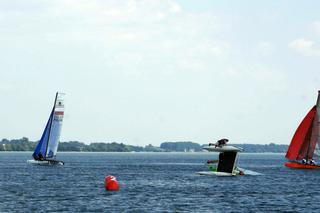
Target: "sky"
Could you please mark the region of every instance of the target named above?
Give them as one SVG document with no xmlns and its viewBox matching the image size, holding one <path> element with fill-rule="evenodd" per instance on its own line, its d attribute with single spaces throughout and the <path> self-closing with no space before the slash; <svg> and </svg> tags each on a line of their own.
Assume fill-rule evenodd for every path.
<svg viewBox="0 0 320 213">
<path fill-rule="evenodd" d="M 320 24 L 319 1 L 273 0 L 261 1 L 163 0 L 12 0 L 0 2 L 0 94 L 1 102 L 0 121 L 0 138 L 12 139 L 26 137 L 34 141 L 40 138 L 52 108 L 56 90 L 66 93 L 66 110 L 60 141 L 78 140 L 86 143 L 97 142 L 118 142 L 143 146 L 149 144 L 157 145 L 165 141 L 191 141 L 203 144 L 216 141 L 221 138 L 229 138 L 231 143 L 288 144 L 301 120 L 315 103 L 320 85 Z"/>
</svg>

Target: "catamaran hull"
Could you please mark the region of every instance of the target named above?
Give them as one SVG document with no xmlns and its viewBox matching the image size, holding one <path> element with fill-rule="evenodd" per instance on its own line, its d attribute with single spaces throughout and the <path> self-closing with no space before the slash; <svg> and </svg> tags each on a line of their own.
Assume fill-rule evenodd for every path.
<svg viewBox="0 0 320 213">
<path fill-rule="evenodd" d="M 221 172 L 207 171 L 203 171 L 201 172 L 197 172 L 196 174 L 204 176 L 235 176 L 238 174 L 232 173 Z"/>
<path fill-rule="evenodd" d="M 243 150 L 239 148 L 234 146 L 225 145 L 223 146 L 206 146 L 202 148 L 210 152 L 231 152 L 229 151 L 236 152 L 240 152 Z"/>
<path fill-rule="evenodd" d="M 31 164 L 40 165 L 64 165 L 64 162 L 60 161 L 50 160 L 45 160 L 41 161 L 35 160 L 27 160 L 27 163 Z"/>
<path fill-rule="evenodd" d="M 286 162 L 284 165 L 287 167 L 295 169 L 320 169 L 320 165 L 315 165 L 305 164 L 294 162 Z"/>
</svg>

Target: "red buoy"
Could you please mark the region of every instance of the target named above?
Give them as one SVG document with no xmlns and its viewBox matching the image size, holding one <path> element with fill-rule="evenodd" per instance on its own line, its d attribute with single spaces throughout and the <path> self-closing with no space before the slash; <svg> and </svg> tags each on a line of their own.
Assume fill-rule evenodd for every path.
<svg viewBox="0 0 320 213">
<path fill-rule="evenodd" d="M 110 175 L 109 175 L 105 177 L 105 189 L 109 191 L 116 191 L 120 189 L 118 188 L 120 188 L 118 183 L 115 177 Z"/>
</svg>

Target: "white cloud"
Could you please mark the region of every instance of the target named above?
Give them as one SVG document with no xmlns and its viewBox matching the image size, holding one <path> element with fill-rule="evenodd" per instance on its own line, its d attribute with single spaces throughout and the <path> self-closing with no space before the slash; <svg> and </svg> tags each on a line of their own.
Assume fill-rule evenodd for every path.
<svg viewBox="0 0 320 213">
<path fill-rule="evenodd" d="M 246 113 L 250 98 L 242 100 L 244 94 L 252 92 L 252 98 L 256 95 L 255 89 L 262 90 L 267 87 L 272 91 L 280 89 L 276 87 L 285 85 L 285 80 L 278 70 L 255 61 L 252 53 L 247 54 L 248 44 L 244 49 L 239 43 L 243 44 L 243 40 L 233 40 L 229 35 L 237 35 L 237 30 L 227 18 L 222 19 L 211 10 L 204 11 L 188 10 L 173 0 L 136 1 L 132 0 L 62 0 L 41 2 L 36 0 L 32 3 L 40 6 L 34 11 L 34 6 L 14 11 L 7 10 L 0 14 L 1 44 L 11 51 L 13 62 L 21 66 L 12 68 L 7 78 L 16 80 L 21 91 L 36 78 L 38 83 L 32 89 L 40 92 L 32 98 L 47 97 L 51 90 L 58 87 L 65 88 L 70 97 L 69 111 L 72 116 L 65 126 L 66 137 L 72 139 L 76 137 L 90 141 L 90 135 L 95 139 L 101 139 L 107 136 L 112 140 L 123 138 L 130 141 L 138 135 L 145 142 L 161 140 L 162 136 L 176 138 L 180 129 L 193 129 L 194 123 L 204 122 L 198 129 L 210 129 L 207 135 L 212 135 L 211 126 L 222 126 L 217 121 L 225 119 L 206 119 L 210 113 L 213 117 L 226 109 L 224 105 L 233 106 L 229 101 L 231 94 L 236 89 L 238 101 L 244 104 L 242 108 Z M 270 41 L 264 41 L 256 46 L 261 54 L 272 54 L 274 47 Z M 83 103 L 91 113 L 83 115 L 83 109 L 78 108 Z M 32 101 L 40 109 L 46 109 L 46 103 L 38 106 L 38 101 Z M 10 89 L 10 85 L 0 87 L 0 92 Z M 47 72 L 54 73 L 55 79 L 48 78 Z M 80 119 L 87 120 L 80 126 L 76 125 Z M 145 128 L 155 129 L 153 132 L 144 133 Z M 23 78 L 18 72 L 28 70 Z M 184 137 L 195 137 L 190 131 Z M 160 124 L 157 120 L 165 120 L 167 125 Z M 103 128 L 96 129 L 90 121 Z M 90 96 L 90 103 L 82 98 Z M 32 54 L 25 54 L 28 49 L 32 50 Z M 34 132 L 31 124 L 28 132 Z M 225 101 L 230 104 L 217 104 Z M 233 31 L 226 34 L 225 29 Z M 207 137 L 201 133 L 199 138 Z M 190 109 L 199 113 L 190 113 Z M 37 123 L 38 118 L 31 118 Z M 37 68 L 29 69 L 37 64 Z M 160 116 L 156 112 L 164 112 Z M 2 55 L 8 55 L 4 50 Z M 17 130 L 22 128 L 16 125 Z M 75 137 L 74 132 L 79 132 Z M 173 133 L 168 135 L 168 131 Z M 110 124 L 106 125 L 107 120 Z"/>
<path fill-rule="evenodd" d="M 79 1 L 71 0 L 68 1 L 59 1 L 51 11 L 51 15 L 59 18 L 63 31 L 56 32 L 46 32 L 52 42 L 72 44 L 73 43 L 78 44 L 89 43 L 100 46 L 100 49 L 106 56 L 111 54 L 118 59 L 110 63 L 124 71 L 127 69 L 131 76 L 135 70 L 135 72 L 141 73 L 141 63 L 136 63 L 130 59 L 138 57 L 144 61 L 144 66 L 147 67 L 171 66 L 166 68 L 180 72 L 179 68 L 184 70 L 191 69 L 200 71 L 207 66 L 213 60 L 220 59 L 227 56 L 231 49 L 231 44 L 227 41 L 216 39 L 211 35 L 219 30 L 219 26 L 222 25 L 216 16 L 210 13 L 195 13 L 184 11 L 179 4 L 172 0 L 138 1 L 129 0 L 127 1 L 101 1 L 83 0 Z M 158 69 L 147 69 L 152 72 Z M 67 21 L 72 19 L 72 25 Z M 49 31 L 51 30 L 43 26 Z M 167 63 L 164 61 L 171 61 Z"/>
<path fill-rule="evenodd" d="M 315 47 L 315 43 L 314 41 L 302 38 L 292 41 L 289 45 L 289 47 L 304 55 L 309 56 L 320 56 L 320 49 L 319 49 Z"/>
<path fill-rule="evenodd" d="M 58 0 L 48 3 L 38 3 L 34 0 L 34 4 L 42 5 L 37 11 L 29 11 L 28 6 L 22 6 L 18 14 L 14 11 L 6 11 L 4 20 L 10 20 L 10 26 L 4 26 L 8 21 L 0 23 L 0 30 L 5 31 L 2 35 L 2 40 L 8 39 L 15 43 L 26 45 L 30 44 L 34 50 L 49 45 L 61 45 L 68 47 L 86 46 L 95 48 L 103 55 L 113 55 L 117 60 L 111 62 L 113 67 L 121 67 L 125 70 L 124 65 L 132 72 L 138 64 L 129 58 L 143 58 L 145 66 L 159 66 L 155 61 L 165 60 L 169 61 L 173 70 L 188 67 L 186 63 L 190 63 L 190 67 L 196 68 L 197 63 L 204 67 L 210 61 L 226 57 L 232 48 L 230 42 L 220 39 L 216 39 L 213 35 L 220 30 L 222 23 L 213 13 L 198 13 L 186 11 L 174 0 L 159 0 L 147 1 L 125 0 L 121 1 L 115 0 Z M 149 69 L 150 72 L 157 69 Z M 28 44 L 24 43 L 28 39 Z"/>
</svg>

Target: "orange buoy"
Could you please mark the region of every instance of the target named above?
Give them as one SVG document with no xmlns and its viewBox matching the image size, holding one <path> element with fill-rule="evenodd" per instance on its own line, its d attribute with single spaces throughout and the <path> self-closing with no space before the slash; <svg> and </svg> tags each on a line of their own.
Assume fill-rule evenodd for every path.
<svg viewBox="0 0 320 213">
<path fill-rule="evenodd" d="M 110 175 L 109 175 L 105 177 L 105 189 L 109 191 L 116 191 L 120 189 L 118 188 L 120 188 L 118 183 L 115 177 Z"/>
</svg>

